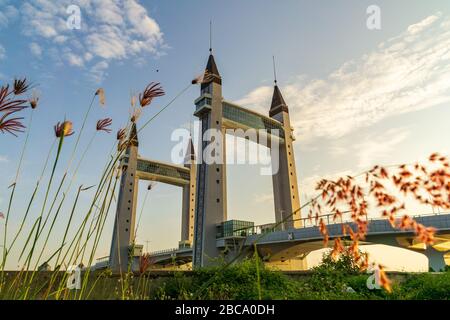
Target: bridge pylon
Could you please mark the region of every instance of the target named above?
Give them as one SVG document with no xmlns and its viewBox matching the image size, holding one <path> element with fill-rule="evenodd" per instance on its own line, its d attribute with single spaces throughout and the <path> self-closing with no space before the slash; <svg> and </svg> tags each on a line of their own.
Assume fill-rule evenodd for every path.
<svg viewBox="0 0 450 320">
<path fill-rule="evenodd" d="M 117 209 L 115 217 L 109 260 L 109 265 L 112 271 L 128 271 L 129 257 L 135 255 L 132 251 L 135 238 L 135 227 L 137 200 L 138 182 L 137 170 L 138 156 L 138 146 L 139 144 L 137 134 L 136 124 L 133 123 L 124 157 L 122 158 L 120 163 L 121 175 L 120 189 L 118 198 Z"/>
</svg>

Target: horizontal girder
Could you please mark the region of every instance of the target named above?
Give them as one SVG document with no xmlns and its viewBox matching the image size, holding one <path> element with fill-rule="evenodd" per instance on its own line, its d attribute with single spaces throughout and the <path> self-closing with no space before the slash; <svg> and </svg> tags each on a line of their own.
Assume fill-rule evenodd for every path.
<svg viewBox="0 0 450 320">
<path fill-rule="evenodd" d="M 139 179 L 143 180 L 147 180 L 156 181 L 172 185 L 179 186 L 189 185 L 190 181 L 190 172 L 189 168 L 177 165 L 151 160 L 139 158 L 137 165 L 137 174 Z"/>
</svg>

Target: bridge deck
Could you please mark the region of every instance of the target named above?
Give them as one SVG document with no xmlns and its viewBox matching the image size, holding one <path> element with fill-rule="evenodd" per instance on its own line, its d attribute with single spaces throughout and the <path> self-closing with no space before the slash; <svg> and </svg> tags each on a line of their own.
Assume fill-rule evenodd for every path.
<svg viewBox="0 0 450 320">
<path fill-rule="evenodd" d="M 139 158 L 137 164 L 138 175 L 140 179 L 147 180 L 156 181 L 168 184 L 179 186 L 189 185 L 190 181 L 190 171 L 188 168 L 181 166 L 158 161 L 151 160 Z"/>
<path fill-rule="evenodd" d="M 268 232 L 263 235 L 256 232 L 246 238 L 245 245 L 252 245 L 256 240 L 258 244 L 268 244 L 272 243 L 293 241 L 302 242 L 314 241 L 324 239 L 317 226 L 305 227 L 297 229 L 291 229 L 280 231 Z M 413 232 L 409 230 L 401 230 L 393 228 L 386 219 L 374 219 L 369 221 L 367 237 L 376 235 L 389 234 L 410 234 Z M 427 215 L 415 217 L 416 221 L 426 226 L 431 226 L 436 228 L 439 232 L 450 231 L 450 214 L 438 214 L 434 215 Z M 342 223 L 336 223 L 327 225 L 328 231 L 330 238 L 343 236 L 342 231 Z M 356 227 L 354 223 L 352 227 Z"/>
</svg>

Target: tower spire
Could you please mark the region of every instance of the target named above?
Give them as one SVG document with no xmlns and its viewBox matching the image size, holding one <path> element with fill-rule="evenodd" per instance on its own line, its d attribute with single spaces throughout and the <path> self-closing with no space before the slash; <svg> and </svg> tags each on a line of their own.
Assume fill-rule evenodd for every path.
<svg viewBox="0 0 450 320">
<path fill-rule="evenodd" d="M 275 60 L 275 56 L 273 54 L 273 64 L 274 80 L 274 84 L 277 85 L 277 80 L 276 67 Z"/>
<path fill-rule="evenodd" d="M 212 54 L 212 20 L 210 20 L 210 27 L 209 31 L 210 35 L 210 41 L 209 45 L 210 43 L 209 50 L 210 54 Z"/>
<path fill-rule="evenodd" d="M 222 80 L 216 64 L 215 61 L 214 57 L 212 53 L 212 21 L 210 21 L 210 48 L 209 50 L 210 52 L 206 68 L 205 69 L 205 78 L 203 83 L 202 84 L 202 89 L 206 87 L 211 83 L 214 82 L 221 85 L 222 84 Z"/>
<path fill-rule="evenodd" d="M 285 102 L 277 83 L 277 76 L 276 69 L 275 56 L 273 56 L 273 61 L 274 83 L 274 89 L 271 106 L 269 114 L 270 118 L 282 112 L 289 112 L 287 104 Z"/>
</svg>

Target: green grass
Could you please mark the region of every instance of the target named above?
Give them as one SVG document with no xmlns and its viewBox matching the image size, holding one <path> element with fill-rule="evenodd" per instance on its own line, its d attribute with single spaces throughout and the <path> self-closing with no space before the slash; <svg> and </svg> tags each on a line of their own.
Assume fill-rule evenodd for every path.
<svg viewBox="0 0 450 320">
<path fill-rule="evenodd" d="M 158 277 L 153 277 L 151 272 L 144 275 L 127 274 L 122 278 L 112 275 L 107 271 L 90 273 L 82 298 L 73 291 L 65 289 L 60 293 L 60 299 L 118 300 L 122 299 L 139 300 L 143 299 L 158 300 L 191 300 L 195 299 L 206 300 L 210 299 L 229 300 L 258 300 L 260 295 L 263 300 L 379 300 L 407 300 L 412 299 L 427 300 L 431 299 L 438 300 L 450 299 L 450 272 L 434 273 L 392 275 L 393 293 L 388 293 L 383 290 L 369 290 L 365 284 L 369 274 L 331 270 L 327 267 L 322 266 L 307 274 L 296 276 L 286 275 L 279 271 L 268 270 L 261 262 L 255 263 L 255 259 L 249 259 L 225 268 L 221 266 L 199 270 L 188 274 L 181 272 L 173 272 L 172 276 Z M 45 299 L 48 284 L 53 274 L 52 272 L 42 272 L 36 275 L 31 290 L 30 299 Z M 13 291 L 1 294 L 0 299 L 13 299 Z M 9 273 L 6 278 L 8 285 L 12 283 L 15 273 Z M 55 299 L 56 284 L 47 298 Z M 122 292 L 122 281 L 127 281 L 127 289 L 124 295 Z M 346 287 L 350 287 L 356 292 L 350 293 L 345 291 Z M 215 279 L 206 287 L 202 286 L 213 278 Z M 59 273 L 56 278 L 61 279 L 63 274 Z"/>
</svg>

